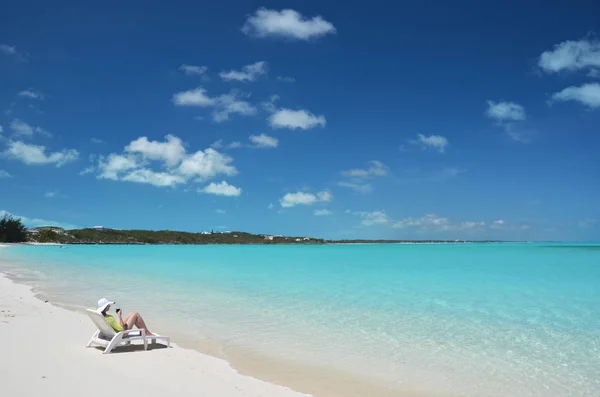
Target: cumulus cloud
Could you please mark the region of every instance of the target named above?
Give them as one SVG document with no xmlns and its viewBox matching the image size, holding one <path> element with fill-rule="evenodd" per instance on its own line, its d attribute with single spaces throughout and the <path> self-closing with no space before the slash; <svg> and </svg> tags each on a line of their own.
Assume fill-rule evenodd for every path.
<svg viewBox="0 0 600 397">
<path fill-rule="evenodd" d="M 236 114 L 248 116 L 256 114 L 258 109 L 243 99 L 243 95 L 235 91 L 215 97 L 208 96 L 204 88 L 199 87 L 194 89 L 177 93 L 173 95 L 172 101 L 177 106 L 210 107 L 214 108 L 213 113 L 213 120 L 217 122 L 225 121 L 229 119 L 231 114 Z"/>
<path fill-rule="evenodd" d="M 19 91 L 18 96 L 26 98 L 42 100 L 44 99 L 44 94 L 38 91 L 30 90 L 24 90 L 20 92 Z"/>
<path fill-rule="evenodd" d="M 512 102 L 501 102 L 487 101 L 488 107 L 486 112 L 487 116 L 497 121 L 499 126 L 503 128 L 506 134 L 512 139 L 519 142 L 526 143 L 530 142 L 535 133 L 534 131 L 523 127 L 523 122 L 526 118 L 525 110 L 523 106 Z"/>
<path fill-rule="evenodd" d="M 78 151 L 74 149 L 67 149 L 57 152 L 52 152 L 46 153 L 46 146 L 30 145 L 20 141 L 10 141 L 7 146 L 7 150 L 3 152 L 3 156 L 17 160 L 29 165 L 35 165 L 54 164 L 59 167 L 78 159 L 79 155 Z"/>
<path fill-rule="evenodd" d="M 600 84 L 596 83 L 589 83 L 579 86 L 570 86 L 557 93 L 553 94 L 552 99 L 556 101 L 573 101 L 578 102 L 592 109 L 600 108 Z"/>
<path fill-rule="evenodd" d="M 225 180 L 217 183 L 213 182 L 203 188 L 198 190 L 198 192 L 203 193 L 223 196 L 227 196 L 232 197 L 241 195 L 242 189 L 229 184 Z"/>
<path fill-rule="evenodd" d="M 317 216 L 327 216 L 332 215 L 332 212 L 326 209 L 317 209 L 314 211 L 314 215 Z"/>
<path fill-rule="evenodd" d="M 282 108 L 273 113 L 268 120 L 272 128 L 278 128 L 301 129 L 305 130 L 313 128 L 320 125 L 323 128 L 326 124 L 326 118 L 322 115 L 317 116 L 305 110 L 293 110 L 285 108 Z"/>
<path fill-rule="evenodd" d="M 250 142 L 256 147 L 259 148 L 276 148 L 278 145 L 279 140 L 277 138 L 269 136 L 263 133 L 259 134 L 261 135 L 253 135 L 249 137 Z"/>
<path fill-rule="evenodd" d="M 424 148 L 430 148 L 436 150 L 441 153 L 445 153 L 445 149 L 449 142 L 448 142 L 447 138 L 443 137 L 444 136 L 436 135 L 426 136 L 422 134 L 417 134 L 418 139 L 414 143 L 419 145 Z"/>
<path fill-rule="evenodd" d="M 342 171 L 342 175 L 346 177 L 357 178 L 369 178 L 377 176 L 385 176 L 389 173 L 389 168 L 383 163 L 376 160 L 370 161 L 370 167 L 365 169 L 353 169 Z"/>
<path fill-rule="evenodd" d="M 434 214 L 428 214 L 418 218 L 407 218 L 396 222 L 393 226 L 395 228 L 405 229 L 410 228 L 415 228 L 421 231 L 435 231 L 439 232 L 444 231 L 464 231 L 480 229 L 486 226 L 485 222 L 481 221 L 472 221 L 454 222 L 446 217 L 440 217 Z"/>
<path fill-rule="evenodd" d="M 366 194 L 372 192 L 373 188 L 370 184 L 362 183 L 357 183 L 349 182 L 341 181 L 343 182 L 338 182 L 338 186 L 345 187 L 352 189 L 360 193 Z"/>
<path fill-rule="evenodd" d="M 248 35 L 258 37 L 280 37 L 298 40 L 308 40 L 330 34 L 336 33 L 336 29 L 333 24 L 325 20 L 320 16 L 309 18 L 303 16 L 295 10 L 289 9 L 285 9 L 280 11 L 263 8 L 258 8 L 254 14 L 249 16 L 242 28 L 242 32 Z"/>
<path fill-rule="evenodd" d="M 198 75 L 202 76 L 203 75 L 208 71 L 208 67 L 204 66 L 199 66 L 183 64 L 178 69 L 188 75 Z"/>
<path fill-rule="evenodd" d="M 145 136 L 134 140 L 125 146 L 122 154 L 112 153 L 107 156 L 101 156 L 96 167 L 87 167 L 80 175 L 96 172 L 97 178 L 148 184 L 160 187 L 172 187 L 194 181 L 198 182 L 208 180 L 220 175 L 236 175 L 238 171 L 231 163 L 234 159 L 211 148 L 204 150 L 199 150 L 193 153 L 187 153 L 184 144 L 177 136 L 167 135 L 164 141 L 150 141 Z M 161 169 L 155 170 L 156 162 Z"/>
<path fill-rule="evenodd" d="M 280 201 L 280 205 L 285 208 L 292 207 L 298 205 L 312 205 L 319 202 L 329 202 L 333 200 L 333 196 L 330 191 L 325 190 L 315 194 L 307 192 L 303 192 L 289 193 L 285 194 Z"/>
<path fill-rule="evenodd" d="M 234 160 L 229 156 L 221 153 L 211 148 L 204 150 L 205 151 L 200 150 L 186 157 L 181 163 L 178 168 L 178 172 L 182 175 L 189 178 L 192 177 L 202 180 L 210 179 L 220 174 L 231 176 L 236 175 L 239 171 L 230 163 Z"/>
<path fill-rule="evenodd" d="M 596 40 L 583 39 L 576 41 L 565 41 L 556 45 L 550 50 L 543 52 L 540 56 L 538 62 L 538 66 L 547 73 L 557 73 L 563 71 L 577 71 L 589 68 L 600 68 L 600 41 Z"/>
<path fill-rule="evenodd" d="M 186 106 L 209 107 L 216 105 L 216 99 L 208 96 L 205 89 L 200 87 L 186 91 L 180 92 L 173 95 L 172 102 L 177 106 Z"/>
<path fill-rule="evenodd" d="M 496 102 L 489 100 L 487 102 L 488 106 L 487 113 L 486 111 L 487 116 L 501 122 L 508 121 L 520 121 L 525 120 L 526 116 L 524 107 L 518 104 L 511 102 Z"/>
<path fill-rule="evenodd" d="M 354 214 L 359 216 L 362 218 L 361 225 L 366 226 L 370 226 L 386 224 L 391 221 L 386 212 L 382 210 L 378 211 L 367 212 L 363 211 L 355 212 Z"/>
<path fill-rule="evenodd" d="M 125 181 L 150 184 L 159 187 L 168 187 L 186 183 L 185 177 L 166 172 L 156 172 L 146 168 L 142 168 L 133 170 L 123 176 L 121 180 Z"/>
<path fill-rule="evenodd" d="M 220 122 L 229 120 L 231 114 L 237 114 L 246 116 L 250 116 L 257 113 L 257 109 L 252 105 L 246 101 L 239 99 L 239 95 L 233 91 L 232 93 L 219 96 L 217 99 L 217 105 L 215 110 L 213 113 L 213 121 Z"/>
<path fill-rule="evenodd" d="M 133 141 L 124 148 L 126 152 L 141 154 L 144 158 L 152 160 L 160 160 L 165 162 L 170 167 L 177 165 L 183 158 L 186 151 L 181 140 L 175 136 L 171 135 L 166 135 L 166 142 L 149 141 L 147 137 L 141 137 Z"/>
<path fill-rule="evenodd" d="M 38 133 L 45 136 L 51 136 L 51 134 L 45 130 L 40 127 L 34 127 L 23 121 L 18 119 L 15 119 L 11 122 L 10 127 L 14 135 L 19 136 L 23 136 L 30 137 L 34 135 L 34 133 Z"/>
<path fill-rule="evenodd" d="M 244 66 L 241 71 L 232 70 L 227 72 L 223 71 L 218 75 L 225 81 L 232 81 L 249 82 L 254 81 L 261 75 L 266 74 L 267 70 L 267 63 L 263 61 L 258 62 Z"/>
<path fill-rule="evenodd" d="M 490 226 L 490 228 L 495 229 L 500 229 L 504 227 L 505 225 L 505 221 L 503 220 L 494 220 Z"/>
</svg>

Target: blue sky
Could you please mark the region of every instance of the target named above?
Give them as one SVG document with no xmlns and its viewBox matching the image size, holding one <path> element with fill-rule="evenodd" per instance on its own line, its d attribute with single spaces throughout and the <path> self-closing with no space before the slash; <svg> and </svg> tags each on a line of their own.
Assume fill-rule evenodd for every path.
<svg viewBox="0 0 600 397">
<path fill-rule="evenodd" d="M 510 0 L 494 6 L 477 2 L 409 2 L 390 8 L 390 3 L 290 1 L 198 3 L 135 2 L 91 7 L 80 2 L 36 2 L 12 5 L 0 18 L 0 209 L 22 217 L 31 226 L 47 224 L 198 231 L 215 229 L 336 238 L 487 238 L 541 240 L 600 240 L 600 159 L 600 41 L 599 6 L 592 1 L 540 7 Z"/>
</svg>

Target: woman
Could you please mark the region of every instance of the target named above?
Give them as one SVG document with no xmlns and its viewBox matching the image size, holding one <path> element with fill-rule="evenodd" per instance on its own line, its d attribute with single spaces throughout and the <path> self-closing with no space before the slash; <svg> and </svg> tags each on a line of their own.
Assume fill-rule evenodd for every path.
<svg viewBox="0 0 600 397">
<path fill-rule="evenodd" d="M 125 317 L 125 319 L 122 318 L 122 309 L 117 308 L 116 312 L 118 316 L 118 321 L 112 316 L 107 314 L 108 310 L 110 309 L 111 305 L 115 303 L 105 298 L 103 298 L 98 301 L 98 307 L 97 311 L 101 313 L 107 321 L 116 332 L 121 332 L 127 330 L 131 330 L 135 326 L 140 329 L 144 329 L 147 336 L 151 336 L 153 335 L 148 329 L 143 319 L 139 313 L 135 312 L 131 313 Z"/>
</svg>

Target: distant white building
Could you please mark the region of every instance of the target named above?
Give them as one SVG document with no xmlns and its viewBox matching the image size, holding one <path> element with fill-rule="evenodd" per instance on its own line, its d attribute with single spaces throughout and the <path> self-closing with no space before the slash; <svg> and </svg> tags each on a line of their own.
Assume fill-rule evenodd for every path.
<svg viewBox="0 0 600 397">
<path fill-rule="evenodd" d="M 269 240 L 272 241 L 274 237 L 275 236 L 270 235 L 266 235 L 265 237 L 264 235 L 265 240 Z"/>
</svg>

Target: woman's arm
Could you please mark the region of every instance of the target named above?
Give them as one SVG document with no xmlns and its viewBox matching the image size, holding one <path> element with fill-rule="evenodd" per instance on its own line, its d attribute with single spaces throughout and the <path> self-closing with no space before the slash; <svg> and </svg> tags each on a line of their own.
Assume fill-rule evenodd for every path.
<svg viewBox="0 0 600 397">
<path fill-rule="evenodd" d="M 124 321 L 122 317 L 122 310 L 118 310 L 117 313 L 120 325 L 126 330 L 127 330 L 127 325 Z"/>
</svg>

